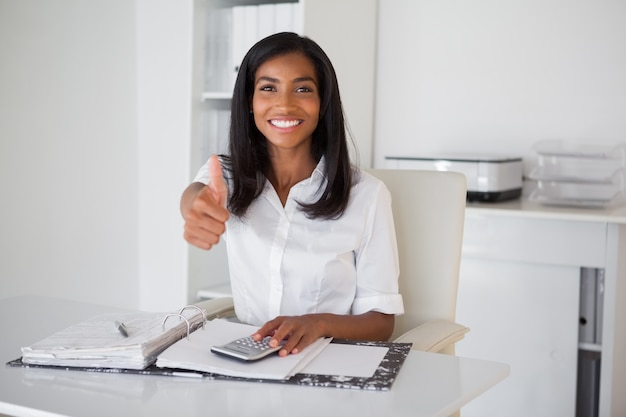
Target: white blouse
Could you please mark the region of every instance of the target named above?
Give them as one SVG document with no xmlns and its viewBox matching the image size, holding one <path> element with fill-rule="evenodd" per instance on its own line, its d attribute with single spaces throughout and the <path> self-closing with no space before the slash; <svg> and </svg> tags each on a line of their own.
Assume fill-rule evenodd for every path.
<svg viewBox="0 0 626 417">
<path fill-rule="evenodd" d="M 244 218 L 232 216 L 228 219 L 225 236 L 236 317 L 243 322 L 259 326 L 279 315 L 299 315 L 313 313 L 358 314 L 374 311 L 401 315 L 404 311 L 402 298 L 398 290 L 399 267 L 396 238 L 392 214 L 390 193 L 381 181 L 367 173 L 361 171 L 351 191 L 349 204 L 343 215 L 337 220 L 309 219 L 299 208 L 298 202 L 314 202 L 325 183 L 322 159 L 311 176 L 292 187 L 284 208 L 273 186 L 267 181 L 261 195 L 253 202 Z M 200 169 L 194 181 L 208 184 L 207 164 Z"/>
</svg>

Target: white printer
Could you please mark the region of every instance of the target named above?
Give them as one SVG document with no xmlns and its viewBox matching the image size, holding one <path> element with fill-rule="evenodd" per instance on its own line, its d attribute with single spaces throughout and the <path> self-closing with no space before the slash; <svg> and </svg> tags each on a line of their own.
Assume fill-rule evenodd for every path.
<svg viewBox="0 0 626 417">
<path fill-rule="evenodd" d="M 470 155 L 438 155 L 425 157 L 402 157 L 390 156 L 385 158 L 385 168 L 392 169 L 406 169 L 452 171 L 463 173 L 467 179 L 467 201 L 483 201 L 490 202 L 514 199 L 521 197 L 523 181 L 523 165 L 521 157 L 484 156 Z"/>
</svg>

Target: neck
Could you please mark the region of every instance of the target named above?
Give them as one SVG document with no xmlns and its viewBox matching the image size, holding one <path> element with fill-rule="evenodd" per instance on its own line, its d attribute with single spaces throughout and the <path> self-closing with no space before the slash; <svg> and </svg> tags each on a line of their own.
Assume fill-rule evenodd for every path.
<svg viewBox="0 0 626 417">
<path fill-rule="evenodd" d="M 269 172 L 266 174 L 268 179 L 276 191 L 284 207 L 290 190 L 296 184 L 311 176 L 317 163 L 309 154 L 298 157 L 293 155 L 289 157 L 273 157 Z"/>
</svg>

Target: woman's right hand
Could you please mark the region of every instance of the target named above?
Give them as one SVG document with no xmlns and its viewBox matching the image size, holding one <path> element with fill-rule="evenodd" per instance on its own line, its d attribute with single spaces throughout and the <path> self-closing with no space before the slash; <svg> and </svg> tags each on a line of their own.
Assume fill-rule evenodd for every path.
<svg viewBox="0 0 626 417">
<path fill-rule="evenodd" d="M 181 200 L 181 211 L 185 222 L 184 227 L 184 237 L 187 242 L 202 249 L 207 250 L 219 242 L 220 236 L 225 232 L 225 224 L 229 217 L 229 213 L 226 208 L 227 196 L 227 187 L 223 179 L 221 166 L 218 158 L 214 155 L 208 160 L 209 182 L 208 186 L 198 182 L 193 183 L 184 190 Z"/>
</svg>

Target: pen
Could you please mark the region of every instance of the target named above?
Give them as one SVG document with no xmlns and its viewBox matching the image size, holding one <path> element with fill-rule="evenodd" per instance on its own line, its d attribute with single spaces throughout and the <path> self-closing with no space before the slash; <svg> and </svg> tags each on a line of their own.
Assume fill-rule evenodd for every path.
<svg viewBox="0 0 626 417">
<path fill-rule="evenodd" d="M 126 327 L 123 322 L 115 321 L 115 325 L 120 333 L 121 334 L 125 337 L 128 337 L 129 335 Z"/>
</svg>

